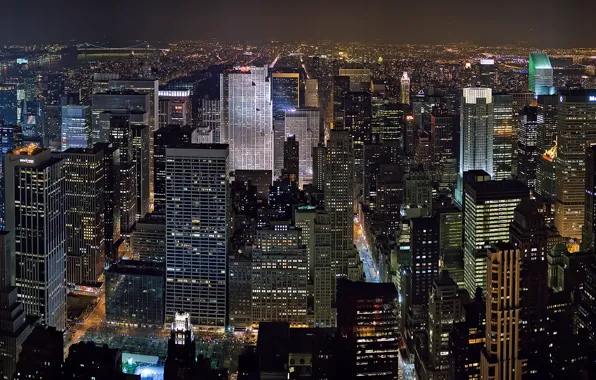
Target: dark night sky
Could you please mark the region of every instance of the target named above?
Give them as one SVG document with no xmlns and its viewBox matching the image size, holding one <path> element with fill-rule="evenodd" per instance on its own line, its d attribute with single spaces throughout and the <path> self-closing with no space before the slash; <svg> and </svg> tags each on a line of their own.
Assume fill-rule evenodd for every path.
<svg viewBox="0 0 596 380">
<path fill-rule="evenodd" d="M 411 0 L 291 0 L 40 0 L 1 0 L 0 25 L 0 42 L 12 41 L 45 42 L 72 39 L 83 41 L 146 39 L 150 40 L 205 39 L 214 37 L 229 40 L 270 40 L 331 39 L 349 41 L 379 41 L 397 43 L 441 43 L 471 41 L 487 44 L 501 44 L 524 40 L 533 46 L 554 47 L 596 46 L 596 2 L 585 0 Z"/>
</svg>

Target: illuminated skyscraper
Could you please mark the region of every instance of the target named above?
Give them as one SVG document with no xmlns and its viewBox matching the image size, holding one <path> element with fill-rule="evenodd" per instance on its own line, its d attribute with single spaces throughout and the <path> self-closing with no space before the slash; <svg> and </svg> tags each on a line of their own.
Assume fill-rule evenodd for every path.
<svg viewBox="0 0 596 380">
<path fill-rule="evenodd" d="M 90 108 L 87 106 L 70 105 L 62 107 L 62 118 L 61 131 L 62 135 L 61 142 L 61 147 L 62 151 L 72 148 L 87 148 L 91 142 L 91 129 Z"/>
<path fill-rule="evenodd" d="M 221 143 L 229 143 L 230 161 L 230 170 L 274 170 L 273 148 L 274 135 L 272 119 L 271 83 L 268 78 L 268 67 L 237 67 L 233 70 L 224 72 L 220 78 L 221 124 L 222 134 Z"/>
<path fill-rule="evenodd" d="M 300 189 L 304 185 L 313 183 L 313 158 L 312 156 L 313 148 L 317 146 L 319 141 L 320 116 L 318 109 L 300 109 L 285 112 L 285 130 L 286 136 L 295 136 L 299 146 L 299 183 Z"/>
<path fill-rule="evenodd" d="M 64 177 L 64 200 L 66 208 L 66 238 L 67 282 L 77 284 L 96 283 L 103 273 L 104 265 L 104 253 L 105 203 L 104 190 L 105 186 L 104 159 L 104 154 L 102 146 L 98 145 L 93 148 L 71 148 L 61 154 Z"/>
<path fill-rule="evenodd" d="M 544 52 L 531 52 L 529 58 L 529 63 L 528 71 L 529 75 L 528 79 L 529 91 L 532 91 L 536 95 L 550 95 L 554 94 L 555 89 L 553 86 L 553 69 L 549 57 Z"/>
<path fill-rule="evenodd" d="M 160 90 L 158 93 L 159 100 L 158 129 L 171 124 L 182 125 L 190 125 L 191 121 L 191 115 L 190 90 Z"/>
<path fill-rule="evenodd" d="M 149 99 L 149 106 L 144 111 L 149 113 L 149 125 L 152 131 L 158 130 L 159 99 L 159 81 L 151 79 L 114 79 L 109 81 L 109 91 L 133 91 L 140 94 L 148 95 Z"/>
<path fill-rule="evenodd" d="M 555 161 L 556 190 L 555 205 L 555 224 L 561 236 L 581 239 L 582 227 L 584 221 L 585 183 L 586 173 L 585 158 L 586 150 L 591 144 L 596 143 L 596 91 L 565 91 L 561 96 L 557 113 L 558 142 L 557 155 Z"/>
<path fill-rule="evenodd" d="M 463 93 L 461 109 L 460 162 L 460 168 L 459 173 L 461 177 L 464 172 L 471 170 L 484 170 L 492 176 L 494 171 L 493 168 L 493 136 L 494 110 L 492 90 L 488 88 L 464 88 Z"/>
<path fill-rule="evenodd" d="M 585 211 L 582 238 L 582 248 L 586 251 L 595 253 L 596 239 L 596 145 L 592 145 L 586 149 L 585 163 L 586 167 L 585 188 Z"/>
<path fill-rule="evenodd" d="M 456 126 L 454 125 L 455 121 L 454 115 L 449 115 L 443 110 L 435 109 L 431 118 L 431 137 L 433 153 L 432 159 L 438 170 L 439 178 L 439 188 L 444 189 L 453 188 L 457 180 L 457 157 L 455 149 Z"/>
<path fill-rule="evenodd" d="M 0 84 L 0 118 L 3 119 L 6 125 L 17 125 L 17 84 Z"/>
<path fill-rule="evenodd" d="M 556 156 L 557 146 L 557 127 L 556 123 L 557 119 L 557 110 L 559 101 L 559 97 L 555 95 L 543 95 L 538 97 L 537 106 L 538 107 L 537 118 L 538 123 L 536 148 L 538 156 L 537 159 L 538 162 L 536 170 L 536 192 L 543 197 L 552 199 L 555 195 L 555 169 L 554 160 Z"/>
<path fill-rule="evenodd" d="M 333 80 L 331 98 L 330 117 L 333 121 L 331 128 L 341 130 L 344 128 L 345 120 L 345 106 L 346 96 L 350 90 L 350 77 L 346 76 L 334 76 Z"/>
<path fill-rule="evenodd" d="M 63 189 L 64 179 L 60 160 L 52 157 L 50 151 L 30 145 L 26 147 L 16 149 L 5 156 L 6 190 L 6 229 L 14 233 L 14 250 L 16 262 L 16 285 L 19 290 L 19 300 L 24 304 L 26 314 L 40 316 L 41 322 L 60 330 L 66 329 L 66 266 L 65 243 L 66 216 Z"/>
<path fill-rule="evenodd" d="M 226 320 L 226 300 L 228 225 L 229 208 L 228 189 L 228 145 L 198 145 L 186 148 L 166 148 L 166 268 L 166 319 L 171 322 L 179 310 L 186 310 L 197 324 L 224 328 Z"/>
<path fill-rule="evenodd" d="M 372 83 L 371 79 L 372 75 L 370 69 L 357 69 L 339 68 L 339 76 L 345 76 L 349 77 L 349 92 L 370 92 Z"/>
<path fill-rule="evenodd" d="M 494 107 L 493 144 L 493 163 L 494 179 L 498 180 L 511 178 L 512 172 L 513 151 L 516 146 L 516 141 L 514 141 L 514 133 L 513 129 L 515 124 L 513 108 L 513 98 L 511 94 L 499 93 L 493 93 Z"/>
<path fill-rule="evenodd" d="M 410 104 L 410 85 L 411 87 L 410 79 L 407 72 L 404 72 L 401 78 L 401 103 L 404 104 Z"/>
<path fill-rule="evenodd" d="M 538 127 L 537 118 L 537 107 L 525 106 L 521 114 L 518 133 L 517 150 L 517 172 L 519 180 L 526 184 L 530 189 L 535 189 L 536 185 L 536 173 L 539 153 L 536 148 L 537 142 Z"/>
<path fill-rule="evenodd" d="M 209 99 L 203 99 L 201 105 L 202 112 L 201 113 L 201 124 L 207 127 L 211 130 L 213 143 L 223 143 L 222 137 L 221 124 L 221 115 L 220 108 L 221 104 L 219 99 L 215 100 Z"/>
<path fill-rule="evenodd" d="M 112 112 L 118 112 L 122 113 L 129 112 L 148 112 L 150 105 L 150 100 L 149 95 L 126 90 L 125 92 L 114 92 L 100 93 L 93 95 L 91 112 L 92 114 L 92 143 L 94 144 L 99 142 L 106 143 L 110 141 L 110 128 L 109 121 L 110 115 L 101 115 Z"/>
<path fill-rule="evenodd" d="M 150 200 L 149 188 L 150 178 L 150 161 L 150 148 L 149 127 L 145 125 L 135 125 L 131 127 L 132 143 L 132 163 L 135 167 L 136 185 L 136 220 L 143 218 L 150 210 L 149 200 Z"/>
<path fill-rule="evenodd" d="M 297 327 L 308 327 L 307 308 L 307 293 L 308 259 L 306 247 L 301 241 L 301 231 L 291 226 L 280 224 L 268 229 L 261 229 L 256 231 L 256 243 L 252 257 L 252 324 L 268 321 L 285 321 Z"/>
<path fill-rule="evenodd" d="M 20 120 L 23 133 L 23 143 L 34 143 L 40 146 L 49 146 L 49 132 L 44 127 L 44 108 L 42 103 L 37 101 L 22 101 L 20 109 L 21 113 L 21 120 Z"/>
<path fill-rule="evenodd" d="M 306 79 L 305 84 L 305 108 L 319 108 L 319 85 L 317 79 Z"/>
<path fill-rule="evenodd" d="M 275 72 L 271 74 L 271 98 L 273 119 L 274 139 L 274 164 L 276 173 L 280 174 L 283 167 L 283 151 L 284 143 L 287 134 L 285 130 L 285 118 L 286 112 L 294 110 L 299 107 L 300 91 L 300 77 L 299 73 L 287 73 Z"/>
<path fill-rule="evenodd" d="M 495 63 L 494 59 L 480 59 L 480 73 L 481 77 L 480 78 L 481 86 L 489 88 L 494 88 L 495 80 Z"/>
<path fill-rule="evenodd" d="M 4 162 L 5 155 L 21 144 L 21 128 L 15 125 L 11 126 L 0 121 L 0 162 Z M 4 165 L 0 163 L 0 228 L 5 230 L 5 174 Z"/>
<path fill-rule="evenodd" d="M 521 325 L 520 286 L 522 276 L 520 251 L 511 245 L 507 244 L 499 244 L 488 249 L 488 256 L 486 274 L 487 291 L 486 302 L 486 313 L 487 317 L 486 330 L 486 343 L 480 360 L 481 372 L 481 380 L 499 380 L 504 379 L 521 380 L 524 373 L 524 362 L 520 357 L 520 329 Z"/>
<path fill-rule="evenodd" d="M 529 197 L 529 190 L 524 184 L 516 180 L 504 180 L 500 181 L 473 182 L 466 184 L 464 195 L 463 222 L 464 276 L 465 288 L 472 295 L 478 287 L 486 290 L 486 249 L 490 244 L 509 241 L 509 228 L 514 216 L 514 210 L 522 200 Z"/>
</svg>

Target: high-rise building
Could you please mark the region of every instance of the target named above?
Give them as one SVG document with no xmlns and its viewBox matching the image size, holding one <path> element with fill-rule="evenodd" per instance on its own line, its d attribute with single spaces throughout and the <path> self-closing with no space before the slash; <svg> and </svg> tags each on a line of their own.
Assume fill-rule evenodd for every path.
<svg viewBox="0 0 596 380">
<path fill-rule="evenodd" d="M 540 196 L 550 199 L 554 199 L 555 195 L 555 169 L 554 160 L 556 156 L 557 148 L 557 110 L 559 101 L 559 97 L 555 95 L 539 95 L 537 101 L 537 121 L 538 125 L 537 130 L 537 139 L 536 148 L 538 155 L 538 163 L 536 169 L 536 191 Z"/>
<path fill-rule="evenodd" d="M 556 187 L 555 206 L 555 225 L 561 235 L 565 237 L 581 239 L 582 227 L 584 221 L 585 183 L 586 173 L 585 158 L 586 150 L 591 144 L 596 143 L 596 91 L 579 91 L 562 92 L 557 113 L 558 143 L 555 164 Z"/>
<path fill-rule="evenodd" d="M 455 117 L 446 113 L 443 109 L 434 109 L 431 118 L 431 124 L 432 160 L 437 167 L 439 178 L 439 188 L 444 189 L 453 188 L 457 180 L 457 157 L 455 148 L 456 128 L 455 123 Z"/>
<path fill-rule="evenodd" d="M 536 147 L 537 143 L 538 126 L 537 117 L 537 107 L 526 106 L 521 113 L 518 133 L 517 150 L 517 172 L 519 180 L 526 184 L 531 189 L 535 189 L 536 185 L 536 175 L 539 152 Z"/>
<path fill-rule="evenodd" d="M 144 111 L 149 113 L 149 125 L 152 131 L 158 130 L 159 99 L 159 81 L 155 79 L 113 79 L 109 81 L 109 91 L 133 91 L 140 94 L 148 95 L 149 99 L 149 107 L 144 109 Z"/>
<path fill-rule="evenodd" d="M 486 248 L 492 244 L 509 241 L 509 226 L 513 219 L 515 209 L 522 200 L 529 197 L 529 189 L 522 183 L 516 180 L 505 180 L 501 181 L 473 182 L 467 184 L 464 193 L 463 223 L 464 273 L 465 289 L 473 295 L 477 287 L 486 290 Z"/>
<path fill-rule="evenodd" d="M 221 116 L 221 104 L 219 99 L 202 99 L 201 102 L 201 124 L 207 126 L 212 132 L 212 139 L 213 143 L 224 143 L 223 139 L 221 127 L 222 123 Z"/>
<path fill-rule="evenodd" d="M 386 164 L 396 164 L 400 163 L 400 157 L 401 149 L 399 142 L 393 141 L 384 142 L 374 141 L 364 143 L 363 162 L 363 202 L 371 208 L 375 208 L 377 195 L 377 183 L 381 165 Z M 399 182 L 403 179 L 398 178 Z"/>
<path fill-rule="evenodd" d="M 158 90 L 158 123 L 156 128 L 151 130 L 151 133 L 158 129 L 173 124 L 182 126 L 191 124 L 191 113 L 190 90 Z"/>
<path fill-rule="evenodd" d="M 110 120 L 111 116 L 109 113 L 116 111 L 126 113 L 140 112 L 144 113 L 149 111 L 150 107 L 150 98 L 148 94 L 143 94 L 132 91 L 110 91 L 110 92 L 94 94 L 92 100 L 92 109 L 91 107 L 92 119 L 91 127 L 92 133 L 92 144 L 100 142 L 106 143 L 110 141 Z M 105 112 L 107 115 L 102 116 Z"/>
<path fill-rule="evenodd" d="M 3 379 L 12 379 L 23 343 L 32 331 L 31 321 L 27 320 L 23 305 L 17 301 L 18 296 L 17 289 L 14 285 L 13 271 L 14 269 L 14 255 L 12 254 L 13 240 L 11 232 L 5 231 L 0 231 L 0 377 Z"/>
<path fill-rule="evenodd" d="M 315 148 L 314 146 L 312 151 L 313 167 L 313 184 L 316 189 L 320 191 L 323 191 L 325 187 L 325 179 L 326 157 L 326 148 L 323 143 L 319 143 Z"/>
<path fill-rule="evenodd" d="M 166 258 L 166 234 L 165 217 L 160 214 L 152 213 L 147 215 L 143 218 L 137 221 L 131 237 L 132 243 L 132 251 L 134 258 L 142 261 L 165 262 Z"/>
<path fill-rule="evenodd" d="M 482 353 L 480 364 L 481 379 L 492 380 L 504 379 L 521 380 L 524 373 L 524 361 L 520 356 L 520 329 L 521 325 L 520 284 L 522 276 L 520 251 L 509 244 L 505 243 L 488 248 L 488 255 L 486 279 L 487 288 L 486 305 L 486 313 L 490 322 L 486 324 L 486 340 L 485 347 Z"/>
<path fill-rule="evenodd" d="M 343 130 L 345 122 L 344 123 L 345 115 L 345 104 L 346 96 L 350 91 L 350 77 L 346 76 L 334 76 L 331 90 L 332 90 L 331 96 L 330 117 L 333 121 L 330 129 L 334 129 Z"/>
<path fill-rule="evenodd" d="M 49 146 L 50 136 L 51 132 L 46 129 L 44 123 L 44 108 L 42 103 L 37 101 L 27 101 L 23 100 L 20 104 L 20 110 L 21 114 L 19 120 L 21 124 L 23 135 L 24 143 L 34 143 L 40 146 Z"/>
<path fill-rule="evenodd" d="M 420 166 L 413 168 L 405 175 L 405 189 L 404 204 L 414 207 L 425 207 L 430 210 L 432 206 L 432 186 L 430 174 Z"/>
<path fill-rule="evenodd" d="M 399 327 L 398 316 L 397 290 L 392 283 L 374 283 L 356 282 L 340 279 L 337 285 L 337 326 L 339 335 L 345 338 L 344 356 L 337 357 L 342 364 L 340 370 L 340 378 L 351 378 L 370 377 L 381 380 L 398 380 Z"/>
<path fill-rule="evenodd" d="M 299 107 L 300 93 L 300 77 L 299 73 L 291 73 L 275 72 L 271 74 L 271 97 L 273 121 L 274 139 L 274 164 L 276 173 L 280 173 L 283 168 L 283 150 L 284 144 L 287 134 L 285 130 L 285 117 L 287 112 L 295 110 Z"/>
<path fill-rule="evenodd" d="M 319 108 L 319 85 L 317 79 L 305 79 L 305 102 L 304 106 L 307 108 Z"/>
<path fill-rule="evenodd" d="M 493 143 L 493 176 L 495 180 L 509 179 L 512 175 L 513 151 L 516 147 L 516 142 L 514 138 L 514 128 L 515 122 L 513 108 L 513 95 L 504 93 L 493 93 L 494 108 Z"/>
<path fill-rule="evenodd" d="M 494 88 L 495 82 L 495 63 L 494 59 L 480 59 L 480 82 L 483 87 Z"/>
<path fill-rule="evenodd" d="M 228 221 L 229 210 L 228 189 L 228 145 L 198 145 L 190 148 L 166 148 L 166 265 L 168 269 L 166 287 L 166 319 L 172 321 L 178 310 L 187 310 L 191 319 L 201 325 L 224 327 L 226 319 L 226 301 Z"/>
<path fill-rule="evenodd" d="M 122 234 L 127 235 L 131 232 L 133 226 L 136 221 L 136 216 L 137 194 L 136 196 L 137 185 L 136 166 L 133 160 L 133 142 L 132 131 L 129 118 L 126 116 L 112 116 L 110 119 L 110 142 L 113 147 L 118 149 L 120 154 L 119 160 L 120 178 L 119 190 L 120 226 Z"/>
<path fill-rule="evenodd" d="M 237 67 L 233 70 L 224 72 L 220 78 L 221 124 L 222 136 L 219 140 L 223 143 L 229 143 L 230 161 L 230 170 L 274 170 L 274 134 L 272 120 L 271 83 L 268 78 L 268 67 Z"/>
<path fill-rule="evenodd" d="M 492 176 L 494 172 L 493 163 L 493 142 L 494 110 L 492 90 L 488 88 L 464 88 L 461 107 L 460 155 L 460 164 L 459 173 L 462 177 L 464 172 L 471 170 L 484 170 Z"/>
<path fill-rule="evenodd" d="M 15 147 L 21 145 L 21 131 L 20 127 L 7 125 L 0 121 L 0 162 L 4 163 L 4 159 L 6 154 L 11 152 Z M 5 177 L 4 166 L 2 163 L 0 166 L 0 228 L 3 229 L 5 228 Z"/>
<path fill-rule="evenodd" d="M 71 148 L 61 154 L 64 179 L 64 201 L 66 209 L 66 279 L 68 283 L 81 284 L 87 283 L 89 284 L 96 283 L 103 273 L 105 254 L 104 230 L 105 226 L 105 189 L 104 154 L 103 149 L 99 145 L 92 148 Z"/>
<path fill-rule="evenodd" d="M 575 317 L 575 323 L 579 326 L 580 333 L 588 335 L 589 342 L 593 348 L 596 347 L 596 269 L 596 265 L 592 264 L 586 270 L 586 276 L 580 291 L 579 292 L 579 297 L 578 310 Z"/>
<path fill-rule="evenodd" d="M 308 327 L 307 310 L 307 293 L 308 259 L 306 247 L 301 241 L 301 231 L 292 226 L 284 224 L 277 224 L 256 231 L 256 243 L 252 257 L 252 321 L 256 326 L 259 322 L 270 321 L 285 321 L 297 327 Z"/>
<path fill-rule="evenodd" d="M 372 80 L 372 75 L 370 69 L 361 69 L 339 68 L 339 76 L 344 76 L 349 77 L 349 92 L 357 92 L 366 91 L 370 92 L 371 88 Z"/>
<path fill-rule="evenodd" d="M 104 255 L 106 266 L 118 260 L 114 247 L 114 243 L 120 238 L 120 153 L 119 149 L 105 143 L 99 143 L 94 145 L 103 150 L 103 160 L 102 162 L 104 174 Z"/>
<path fill-rule="evenodd" d="M 0 85 L 0 119 L 4 120 L 4 123 L 8 125 L 17 125 L 17 104 L 18 106 L 17 97 L 17 84 L 12 84 L 4 83 Z"/>
<path fill-rule="evenodd" d="M 363 163 L 363 146 L 365 142 L 370 141 L 371 137 L 372 119 L 372 111 L 371 94 L 368 92 L 350 92 L 345 95 L 344 112 L 344 130 L 348 131 L 352 138 L 354 146 L 354 154 L 355 162 L 354 166 L 355 182 L 362 185 Z"/>
<path fill-rule="evenodd" d="M 459 287 L 464 287 L 464 272 L 462 241 L 462 214 L 461 210 L 454 206 L 437 209 L 435 218 L 439 221 L 440 235 L 440 269 L 449 271 L 450 277 L 456 282 Z"/>
<path fill-rule="evenodd" d="M 148 326 L 163 327 L 164 323 L 165 297 L 165 269 L 163 263 L 129 260 L 122 260 L 119 262 L 111 265 L 106 271 L 105 289 L 106 305 L 106 320 L 110 323 L 145 327 Z"/>
<path fill-rule="evenodd" d="M 282 178 L 286 178 L 289 179 L 290 183 L 296 185 L 298 184 L 299 168 L 299 144 L 295 136 L 289 136 L 284 143 L 283 160 Z"/>
<path fill-rule="evenodd" d="M 90 108 L 86 106 L 70 105 L 68 106 L 63 106 L 61 113 L 62 117 L 61 130 L 62 135 L 61 142 L 61 147 L 62 151 L 72 148 L 87 148 L 91 142 L 91 119 Z"/>
<path fill-rule="evenodd" d="M 401 78 L 401 103 L 404 104 L 410 104 L 410 79 L 407 72 L 404 72 Z"/>
<path fill-rule="evenodd" d="M 392 141 L 399 141 L 403 149 L 405 117 L 406 118 L 403 110 L 399 104 L 395 102 L 388 102 L 381 105 L 376 116 L 373 113 L 373 133 L 378 133 L 381 140 L 385 142 Z M 378 123 L 378 131 L 375 131 L 375 123 Z"/>
<path fill-rule="evenodd" d="M 150 134 L 149 127 L 145 125 L 135 125 L 131 126 L 132 144 L 132 161 L 136 178 L 136 221 L 144 217 L 150 210 L 150 206 L 149 202 L 150 198 L 149 190 L 150 174 Z"/>
<path fill-rule="evenodd" d="M 376 195 L 374 207 L 375 212 L 380 222 L 379 231 L 381 235 L 394 237 L 399 228 L 401 220 L 401 208 L 404 204 L 404 182 L 403 167 L 398 164 L 380 164 L 375 186 L 376 190 Z"/>
<path fill-rule="evenodd" d="M 196 344 L 192 328 L 190 313 L 176 312 L 172 321 L 170 336 L 168 340 L 168 348 L 167 357 L 164 368 L 164 379 L 174 379 L 179 378 L 180 374 L 187 372 L 195 365 L 196 359 Z"/>
<path fill-rule="evenodd" d="M 14 248 L 16 263 L 16 285 L 19 290 L 19 300 L 24 304 L 26 314 L 39 316 L 42 323 L 64 331 L 66 322 L 66 291 L 65 286 L 66 274 L 65 235 L 66 224 L 62 164 L 60 159 L 53 158 L 49 150 L 30 145 L 26 147 L 18 148 L 5 156 L 6 230 L 14 233 Z"/>
<path fill-rule="evenodd" d="M 154 132 L 154 210 L 161 213 L 165 213 L 166 173 L 166 149 L 181 146 L 185 146 L 194 142 L 197 133 L 196 129 L 188 126 L 169 125 Z"/>
<path fill-rule="evenodd" d="M 229 287 L 229 305 L 228 309 L 229 319 L 229 324 L 235 328 L 246 328 L 252 326 L 252 259 L 246 255 L 239 252 L 238 254 L 234 252 L 234 254 L 228 257 L 229 279 L 228 285 Z"/>
<path fill-rule="evenodd" d="M 332 130 L 327 144 L 326 151 L 325 202 L 331 225 L 331 266 L 336 276 L 344 278 L 348 276 L 349 259 L 353 253 L 353 227 L 354 199 L 353 188 L 354 156 L 351 136 L 348 132 Z"/>
<path fill-rule="evenodd" d="M 529 91 L 533 92 L 536 95 L 550 95 L 554 94 L 553 69 L 549 57 L 544 52 L 532 52 L 529 57 L 528 68 L 528 85 Z"/>
<path fill-rule="evenodd" d="M 63 332 L 57 328 L 44 326 L 36 326 L 23 344 L 13 379 L 18 380 L 58 379 L 62 378 L 62 373 L 64 354 L 64 349 Z"/>
<path fill-rule="evenodd" d="M 582 250 L 595 253 L 596 239 L 596 143 L 586 149 L 585 163 L 586 167 L 585 188 L 585 211 L 582 238 Z"/>
<path fill-rule="evenodd" d="M 320 117 L 318 109 L 300 109 L 285 111 L 285 136 L 295 136 L 299 146 L 299 187 L 301 188 L 307 184 L 311 184 L 313 180 L 313 161 L 312 152 L 313 148 L 317 146 L 319 141 L 319 129 Z"/>
<path fill-rule="evenodd" d="M 75 380 L 92 379 L 106 379 L 121 380 L 125 379 L 126 375 L 122 373 L 122 353 L 120 349 L 114 348 L 110 348 L 106 345 L 99 345 L 91 341 L 86 341 L 73 344 L 69 347 L 68 354 L 65 360 L 63 370 L 63 378 Z"/>
<path fill-rule="evenodd" d="M 429 367 L 434 376 L 438 378 L 441 375 L 448 379 L 450 364 L 449 335 L 453 328 L 454 324 L 462 321 L 463 317 L 462 312 L 463 312 L 461 300 L 458 294 L 458 287 L 447 271 L 442 271 L 433 281 L 429 301 L 429 319 L 428 323 L 429 339 L 428 343 L 429 353 Z"/>
<path fill-rule="evenodd" d="M 428 217 L 424 218 L 412 218 L 410 221 L 410 258 L 411 264 L 410 269 L 409 282 L 404 293 L 404 300 L 407 312 L 406 317 L 406 338 L 409 344 L 413 344 L 416 334 L 424 332 L 428 326 L 429 296 L 431 293 L 434 279 L 438 276 L 439 272 L 440 245 L 439 240 L 439 225 L 436 219 Z"/>
</svg>

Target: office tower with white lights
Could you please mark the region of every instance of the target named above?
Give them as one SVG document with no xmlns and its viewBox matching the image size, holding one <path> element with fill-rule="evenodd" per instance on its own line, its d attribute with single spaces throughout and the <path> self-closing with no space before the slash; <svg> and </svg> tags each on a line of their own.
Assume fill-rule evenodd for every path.
<svg viewBox="0 0 596 380">
<path fill-rule="evenodd" d="M 317 146 L 319 141 L 319 137 L 320 117 L 318 109 L 298 109 L 294 110 L 286 111 L 285 116 L 285 130 L 286 136 L 295 136 L 299 146 L 299 183 L 300 189 L 304 185 L 313 183 L 313 158 L 312 156 L 313 148 Z"/>
<path fill-rule="evenodd" d="M 514 216 L 515 209 L 522 200 L 529 197 L 529 189 L 522 183 L 516 180 L 504 180 L 500 181 L 471 182 L 466 184 L 464 195 L 463 222 L 464 276 L 465 287 L 469 294 L 474 294 L 478 286 L 486 291 L 486 248 L 491 244 L 509 241 L 509 228 Z"/>
<path fill-rule="evenodd" d="M 581 239 L 584 214 L 586 168 L 585 164 L 586 150 L 590 145 L 596 143 L 596 91 L 590 90 L 576 90 L 562 93 L 558 107 L 557 116 L 558 140 L 557 156 L 555 160 L 555 225 L 561 235 L 565 237 Z"/>
<path fill-rule="evenodd" d="M 105 204 L 104 189 L 105 185 L 104 158 L 104 150 L 98 145 L 92 148 L 71 148 L 61 153 L 64 181 L 64 199 L 66 210 L 66 248 L 67 270 L 67 283 L 86 284 L 96 283 L 103 273 L 104 265 L 104 252 Z"/>
<path fill-rule="evenodd" d="M 512 175 L 512 166 L 515 148 L 517 143 L 514 139 L 514 129 L 515 123 L 513 107 L 513 95 L 504 93 L 493 93 L 494 108 L 493 143 L 493 178 L 496 180 L 509 179 Z"/>
<path fill-rule="evenodd" d="M 273 121 L 274 139 L 274 166 L 277 174 L 281 174 L 281 170 L 284 168 L 283 163 L 283 159 L 284 143 L 286 139 L 285 122 L 284 122 L 286 113 L 294 110 L 299 107 L 300 93 L 300 77 L 299 73 L 293 73 L 273 72 L 270 77 L 271 85 L 271 97 Z"/>
<path fill-rule="evenodd" d="M 211 131 L 212 135 L 212 139 L 213 143 L 223 143 L 223 138 L 221 128 L 221 113 L 220 108 L 221 104 L 219 99 L 214 100 L 210 99 L 202 99 L 201 108 L 201 124 L 207 127 Z"/>
<path fill-rule="evenodd" d="M 296 327 L 308 327 L 307 308 L 307 291 L 308 261 L 307 250 L 301 239 L 301 231 L 292 226 L 285 224 L 275 224 L 268 228 L 264 228 L 256 231 L 256 244 L 253 251 L 252 260 L 252 323 L 257 326 L 259 322 L 274 321 L 285 321 Z"/>
<path fill-rule="evenodd" d="M 224 328 L 226 321 L 226 305 L 227 259 L 229 202 L 228 195 L 228 145 L 210 144 L 212 145 L 198 145 L 186 148 L 166 148 L 166 268 L 166 321 L 172 321 L 179 310 L 186 310 L 194 324 Z"/>
<path fill-rule="evenodd" d="M 517 147 L 517 171 L 518 179 L 527 185 L 529 188 L 534 190 L 536 187 L 536 178 L 539 153 L 537 149 L 538 124 L 537 119 L 537 107 L 526 106 L 521 112 L 519 125 Z"/>
<path fill-rule="evenodd" d="M 237 67 L 220 75 L 220 88 L 222 143 L 229 143 L 230 161 L 230 170 L 274 170 L 273 148 L 274 135 L 272 119 L 271 83 L 268 77 L 268 67 Z"/>
<path fill-rule="evenodd" d="M 6 190 L 6 229 L 14 234 L 14 250 L 16 266 L 16 284 L 19 294 L 19 301 L 23 303 L 27 314 L 40 317 L 40 321 L 59 330 L 66 329 L 66 261 L 65 246 L 66 214 L 63 187 L 64 180 L 61 160 L 52 157 L 49 150 L 30 145 L 26 147 L 18 148 L 5 156 Z"/>
<path fill-rule="evenodd" d="M 91 142 L 91 116 L 90 107 L 77 105 L 69 105 L 67 106 L 62 106 L 61 117 L 62 115 L 61 132 L 62 136 L 61 141 L 61 147 L 62 151 L 72 148 L 87 148 Z"/>
<path fill-rule="evenodd" d="M 400 99 L 402 104 L 410 104 L 410 91 L 411 81 L 409 77 L 407 72 L 404 72 L 401 78 L 401 95 Z"/>
<path fill-rule="evenodd" d="M 553 86 L 554 81 L 553 78 L 553 69 L 549 57 L 544 52 L 532 52 L 529 57 L 528 66 L 528 81 L 529 91 L 533 92 L 536 95 L 550 95 L 554 94 L 555 89 Z"/>
</svg>

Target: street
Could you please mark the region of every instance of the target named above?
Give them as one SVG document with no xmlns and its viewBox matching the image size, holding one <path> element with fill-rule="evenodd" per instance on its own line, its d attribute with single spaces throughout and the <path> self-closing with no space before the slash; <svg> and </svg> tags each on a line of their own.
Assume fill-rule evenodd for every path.
<svg viewBox="0 0 596 380">
<path fill-rule="evenodd" d="M 354 224 L 354 234 L 355 244 L 359 253 L 360 258 L 363 264 L 363 269 L 367 282 L 373 282 L 378 283 L 380 282 L 380 278 L 373 259 L 371 253 L 370 248 L 365 238 L 364 231 L 360 222 L 355 217 Z"/>
<path fill-rule="evenodd" d="M 65 336 L 65 357 L 67 356 L 70 346 L 79 342 L 85 335 L 89 329 L 105 324 L 105 293 L 102 293 L 96 305 L 93 310 L 84 320 L 84 321 L 73 326 L 68 330 Z"/>
</svg>

